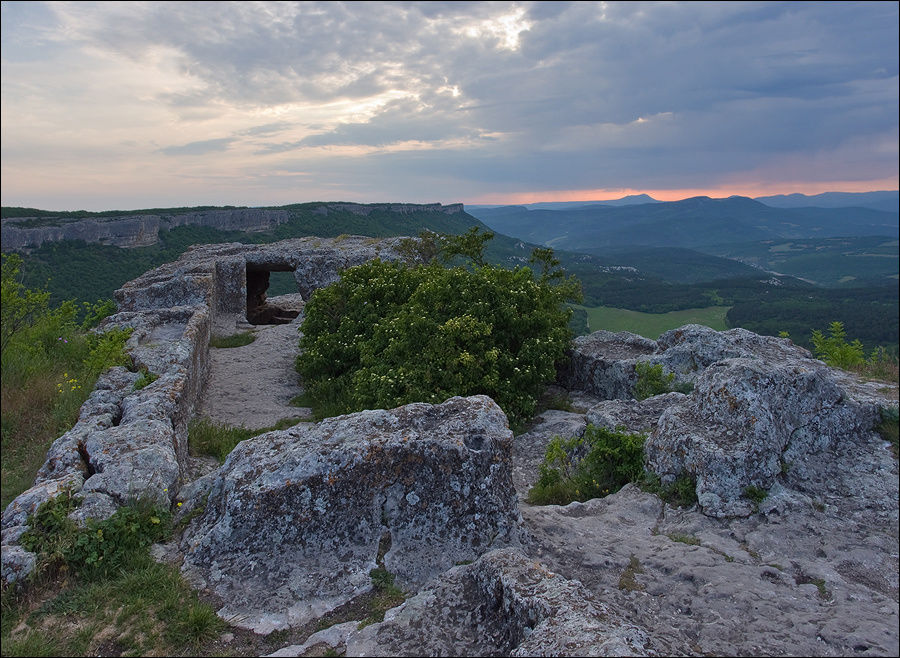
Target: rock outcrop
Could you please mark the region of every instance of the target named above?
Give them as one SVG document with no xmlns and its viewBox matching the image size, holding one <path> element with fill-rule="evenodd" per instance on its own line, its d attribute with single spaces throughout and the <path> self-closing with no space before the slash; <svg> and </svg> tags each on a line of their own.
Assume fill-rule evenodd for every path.
<svg viewBox="0 0 900 658">
<path fill-rule="evenodd" d="M 677 383 L 693 383 L 708 366 L 723 359 L 744 358 L 778 361 L 811 358 L 809 351 L 794 345 L 791 340 L 759 335 L 744 329 L 736 329 L 720 332 L 701 325 L 686 325 L 680 328 L 666 332 L 655 341 L 627 332 L 615 333 L 601 330 L 574 340 L 569 361 L 559 374 L 559 381 L 566 388 L 585 391 L 604 400 L 631 400 L 637 379 L 635 364 L 639 361 L 662 365 L 665 372 L 673 374 Z"/>
<path fill-rule="evenodd" d="M 415 590 L 432 577 L 463 561 L 470 561 L 491 548 L 519 543 L 519 516 L 511 476 L 511 434 L 504 414 L 489 397 L 453 398 L 440 405 L 412 404 L 389 411 L 366 411 L 267 434 L 240 443 L 220 470 L 205 477 L 208 486 L 196 487 L 183 507 L 189 513 L 206 498 L 205 511 L 186 529 L 181 546 L 185 556 L 182 571 L 193 582 L 215 593 L 225 604 L 218 614 L 236 624 L 264 633 L 305 623 L 371 589 L 370 570 L 376 568 L 381 546 L 384 565 L 404 588 Z"/>
<path fill-rule="evenodd" d="M 819 362 L 806 359 L 781 361 L 742 359 L 727 359 L 710 365 L 698 379 L 693 393 L 664 412 L 646 444 L 648 466 L 666 482 L 685 472 L 696 478 L 699 503 L 705 513 L 715 516 L 749 515 L 756 507 L 745 493 L 750 487 L 767 492 L 784 469 L 801 475 L 810 459 L 815 459 L 836 441 L 849 441 L 872 428 L 879 416 L 879 406 L 852 398 Z"/>
</svg>

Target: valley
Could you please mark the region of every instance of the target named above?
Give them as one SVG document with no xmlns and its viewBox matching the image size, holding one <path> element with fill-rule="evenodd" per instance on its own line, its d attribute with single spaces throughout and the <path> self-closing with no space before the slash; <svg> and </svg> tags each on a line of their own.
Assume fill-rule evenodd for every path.
<svg viewBox="0 0 900 658">
<path fill-rule="evenodd" d="M 788 332 L 796 343 L 808 348 L 812 331 L 843 320 L 849 335 L 860 339 L 868 352 L 880 346 L 896 355 L 898 339 L 898 212 L 887 211 L 891 193 L 878 193 L 875 199 L 860 194 L 811 202 L 874 204 L 870 207 L 776 208 L 747 198 L 712 199 L 701 197 L 666 203 L 643 197 L 621 200 L 621 204 L 541 204 L 499 207 L 449 205 L 306 203 L 264 208 L 209 207 L 63 213 L 24 208 L 3 208 L 4 251 L 17 250 L 25 256 L 24 283 L 50 291 L 52 304 L 71 298 L 83 303 L 109 297 L 125 282 L 158 265 L 175 260 L 192 245 L 228 242 L 263 244 L 291 237 L 357 235 L 376 237 L 417 234 L 423 230 L 460 235 L 473 226 L 498 233 L 485 252 L 489 262 L 510 267 L 527 265 L 532 247 L 542 244 L 553 247 L 564 268 L 582 282 L 586 312 L 578 309 L 573 327 L 577 334 L 601 328 L 632 331 L 650 336 L 691 320 L 718 328 L 743 327 L 767 335 Z M 273 276 L 270 295 L 293 293 L 293 282 Z M 10 228 L 31 229 L 29 246 L 13 240 Z M 85 239 L 98 232 L 107 238 Z"/>
</svg>

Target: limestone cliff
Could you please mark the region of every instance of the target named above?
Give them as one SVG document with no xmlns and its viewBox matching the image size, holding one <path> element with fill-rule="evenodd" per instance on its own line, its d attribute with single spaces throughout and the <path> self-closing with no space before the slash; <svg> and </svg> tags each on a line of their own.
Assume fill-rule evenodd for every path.
<svg viewBox="0 0 900 658">
<path fill-rule="evenodd" d="M 267 207 L 263 208 L 225 208 L 173 213 L 92 217 L 83 219 L 18 217 L 2 219 L 2 251 L 9 251 L 37 248 L 45 243 L 67 240 L 76 240 L 128 248 L 147 246 L 157 243 L 159 230 L 185 226 L 200 226 L 226 231 L 258 232 L 270 230 L 292 219 L 292 212 L 288 208 Z M 363 216 L 379 211 L 406 214 L 417 212 L 452 214 L 463 212 L 463 204 L 390 204 L 324 203 L 312 210 L 316 213 L 326 215 L 331 212 L 344 211 Z"/>
</svg>

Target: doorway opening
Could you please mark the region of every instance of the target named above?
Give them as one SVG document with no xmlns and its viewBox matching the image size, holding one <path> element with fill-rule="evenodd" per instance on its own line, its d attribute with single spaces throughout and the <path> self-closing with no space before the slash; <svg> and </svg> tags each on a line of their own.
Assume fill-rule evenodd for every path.
<svg viewBox="0 0 900 658">
<path fill-rule="evenodd" d="M 288 324 L 299 315 L 299 311 L 282 308 L 267 301 L 267 294 L 271 281 L 271 273 L 293 272 L 294 268 L 286 264 L 252 264 L 248 263 L 246 273 L 247 294 L 246 315 L 248 323 L 256 325 L 279 324 Z"/>
</svg>

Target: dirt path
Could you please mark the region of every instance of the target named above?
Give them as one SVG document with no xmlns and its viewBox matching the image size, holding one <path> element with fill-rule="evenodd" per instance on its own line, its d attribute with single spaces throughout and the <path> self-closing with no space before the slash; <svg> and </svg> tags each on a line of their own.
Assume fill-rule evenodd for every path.
<svg viewBox="0 0 900 658">
<path fill-rule="evenodd" d="M 272 426 L 281 419 L 292 417 L 309 417 L 309 410 L 290 406 L 289 401 L 302 392 L 294 364 L 298 349 L 298 322 L 281 325 L 260 325 L 253 328 L 257 340 L 247 346 L 232 348 L 210 348 L 210 371 L 206 388 L 202 396 L 197 415 L 207 417 L 217 423 L 256 429 Z"/>
</svg>

